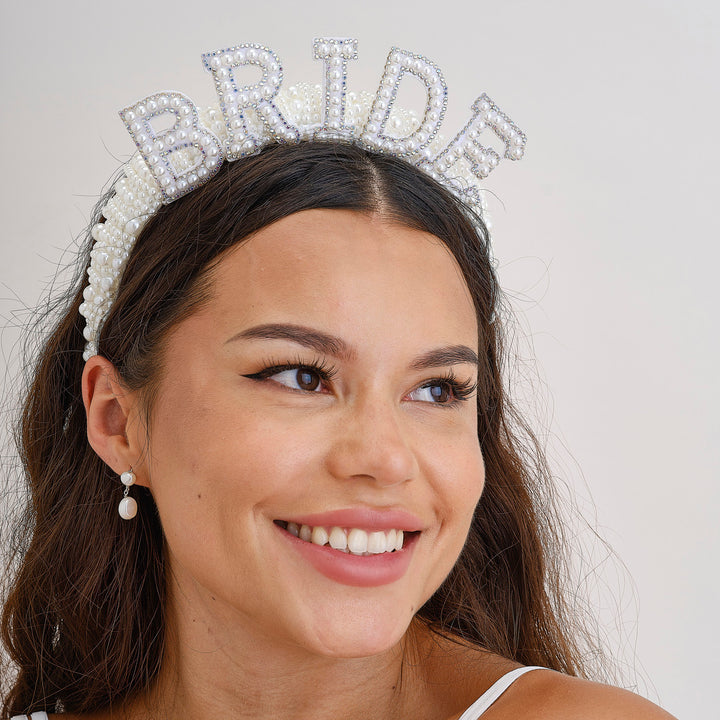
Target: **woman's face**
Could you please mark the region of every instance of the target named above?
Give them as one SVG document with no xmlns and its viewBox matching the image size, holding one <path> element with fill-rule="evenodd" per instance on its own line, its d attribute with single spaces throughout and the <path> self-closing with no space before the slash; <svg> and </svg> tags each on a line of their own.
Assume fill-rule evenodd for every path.
<svg viewBox="0 0 720 720">
<path fill-rule="evenodd" d="M 484 481 L 484 467 L 477 436 L 475 399 L 477 328 L 472 301 L 456 262 L 438 238 L 373 216 L 345 210 L 308 210 L 269 225 L 227 254 L 213 271 L 211 300 L 199 311 L 179 324 L 168 339 L 160 388 L 152 415 L 149 451 L 141 468 L 156 500 L 166 538 L 178 622 L 200 619 L 216 642 L 242 634 L 324 656 L 357 657 L 380 653 L 399 642 L 415 613 L 440 585 L 461 552 Z M 322 544 L 324 531 L 336 548 L 349 541 L 351 553 Z M 405 547 L 389 552 L 401 531 Z"/>
</svg>

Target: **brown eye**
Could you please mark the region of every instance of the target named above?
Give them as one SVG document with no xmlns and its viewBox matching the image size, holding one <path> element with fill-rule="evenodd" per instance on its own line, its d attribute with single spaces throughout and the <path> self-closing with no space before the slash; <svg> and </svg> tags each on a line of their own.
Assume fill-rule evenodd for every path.
<svg viewBox="0 0 720 720">
<path fill-rule="evenodd" d="M 447 403 L 451 396 L 451 392 L 447 384 L 443 383 L 443 384 L 430 385 L 428 389 L 434 402 L 441 403 Z"/>
<path fill-rule="evenodd" d="M 324 391 L 326 379 L 322 371 L 308 366 L 296 366 L 282 369 L 270 368 L 259 375 L 259 379 L 270 380 L 293 390 L 307 392 L 313 392 L 315 393 Z"/>
<path fill-rule="evenodd" d="M 296 383 L 299 388 L 306 391 L 314 391 L 319 387 L 321 380 L 317 372 L 312 371 L 306 368 L 301 368 L 296 371 Z"/>
<path fill-rule="evenodd" d="M 259 372 L 246 375 L 244 377 L 261 382 L 268 382 L 286 387 L 291 390 L 304 393 L 313 393 L 318 394 L 331 392 L 332 380 L 335 374 L 334 368 L 321 364 L 306 364 L 300 362 L 278 365 L 270 365 Z"/>
<path fill-rule="evenodd" d="M 410 393 L 408 397 L 413 400 L 436 404 L 451 404 L 456 398 L 452 385 L 448 382 L 437 380 L 428 383 L 419 387 Z"/>
</svg>

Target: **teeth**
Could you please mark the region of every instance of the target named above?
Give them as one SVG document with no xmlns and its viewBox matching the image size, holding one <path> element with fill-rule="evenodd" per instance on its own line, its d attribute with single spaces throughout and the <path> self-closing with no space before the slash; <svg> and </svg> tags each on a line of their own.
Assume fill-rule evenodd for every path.
<svg viewBox="0 0 720 720">
<path fill-rule="evenodd" d="M 367 538 L 367 552 L 371 554 L 379 554 L 387 551 L 387 543 L 386 534 L 383 532 L 371 532 Z M 393 543 L 393 549 L 394 547 L 394 541 Z"/>
<path fill-rule="evenodd" d="M 347 536 L 347 546 L 350 552 L 354 554 L 361 554 L 367 552 L 368 548 L 368 536 L 365 531 L 358 529 L 352 529 Z"/>
<path fill-rule="evenodd" d="M 311 543 L 318 545 L 324 545 L 328 543 L 329 537 L 327 532 L 323 527 L 319 526 L 312 529 Z"/>
<path fill-rule="evenodd" d="M 334 549 L 343 551 L 347 549 L 347 537 L 345 532 L 341 529 L 337 527 L 333 527 L 330 532 L 329 539 L 330 546 Z"/>
<path fill-rule="evenodd" d="M 333 549 L 356 555 L 371 555 L 402 550 L 405 535 L 402 530 L 375 531 L 370 532 L 357 528 L 352 528 L 347 530 L 337 527 L 333 527 L 329 530 L 321 526 L 312 527 L 291 522 L 287 522 L 286 527 L 287 531 L 305 541 L 321 546 L 329 544 Z"/>
</svg>

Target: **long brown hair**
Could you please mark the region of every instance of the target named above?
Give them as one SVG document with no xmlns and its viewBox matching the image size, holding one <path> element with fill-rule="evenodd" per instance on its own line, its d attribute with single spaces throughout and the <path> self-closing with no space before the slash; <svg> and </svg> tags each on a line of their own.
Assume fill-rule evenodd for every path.
<svg viewBox="0 0 720 720">
<path fill-rule="evenodd" d="M 206 299 L 208 272 L 226 250 L 274 221 L 307 208 L 339 208 L 378 213 L 440 238 L 456 258 L 472 295 L 479 325 L 478 437 L 486 465 L 486 484 L 463 551 L 454 569 L 418 615 L 435 630 L 522 663 L 542 665 L 572 674 L 583 673 L 581 658 L 570 625 L 565 625 L 562 594 L 554 563 L 558 534 L 542 500 L 548 475 L 540 448 L 512 411 L 503 388 L 500 293 L 489 255 L 489 237 L 482 220 L 433 180 L 400 159 L 376 154 L 350 144 L 326 141 L 270 146 L 255 156 L 226 164 L 211 182 L 159 211 L 144 228 L 130 256 L 117 297 L 99 338 L 99 353 L 112 362 L 126 388 L 141 391 L 148 415 L 162 367 L 163 341 L 170 329 Z M 138 487 L 139 512 L 132 524 L 122 522 L 116 510 L 120 485 L 116 477 L 88 445 L 80 385 L 83 368 L 83 322 L 78 312 L 85 282 L 80 276 L 53 331 L 37 357 L 19 425 L 19 447 L 30 494 L 19 560 L 2 615 L 2 638 L 18 672 L 4 704 L 4 713 L 58 710 L 81 713 L 115 705 L 149 686 L 162 664 L 164 641 L 165 570 L 161 527 L 150 491 Z M 88 260 L 92 240 L 89 236 L 84 259 Z"/>
</svg>

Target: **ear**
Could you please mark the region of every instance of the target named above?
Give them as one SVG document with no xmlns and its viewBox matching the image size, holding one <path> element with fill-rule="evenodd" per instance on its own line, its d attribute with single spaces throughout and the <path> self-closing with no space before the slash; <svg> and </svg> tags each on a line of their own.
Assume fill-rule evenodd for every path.
<svg viewBox="0 0 720 720">
<path fill-rule="evenodd" d="M 111 362 L 97 354 L 86 362 L 82 377 L 82 395 L 86 413 L 88 442 L 99 457 L 118 475 L 132 468 L 136 475 L 138 485 L 147 485 L 147 473 L 143 467 L 146 436 L 141 417 L 138 393 L 128 391 L 121 385 L 117 371 Z"/>
</svg>

